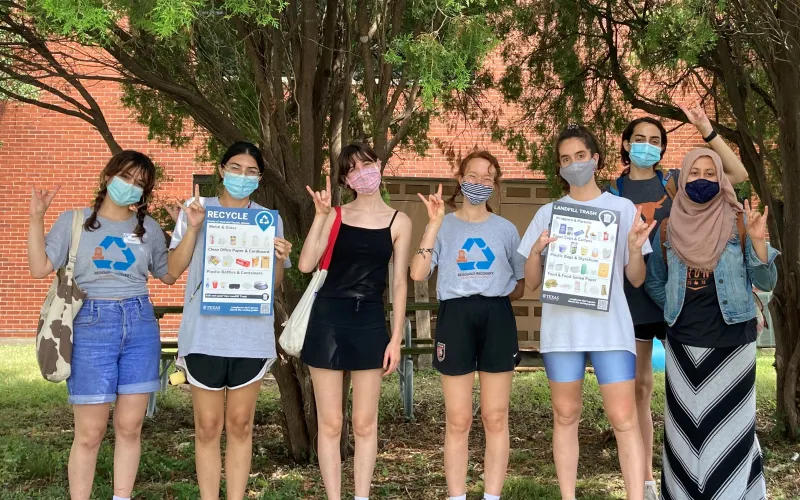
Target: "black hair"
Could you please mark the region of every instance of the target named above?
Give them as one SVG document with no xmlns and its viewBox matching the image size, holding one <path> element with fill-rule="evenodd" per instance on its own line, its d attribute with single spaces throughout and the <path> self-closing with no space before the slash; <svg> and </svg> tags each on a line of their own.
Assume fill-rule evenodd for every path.
<svg viewBox="0 0 800 500">
<path fill-rule="evenodd" d="M 143 174 L 143 194 L 136 209 L 137 219 L 137 225 L 133 233 L 140 238 L 145 234 L 144 222 L 150 200 L 155 186 L 156 176 L 156 167 L 150 158 L 145 154 L 131 150 L 126 150 L 112 156 L 101 173 L 100 188 L 96 196 L 92 212 L 84 224 L 84 230 L 91 232 L 98 229 L 102 226 L 97 219 L 97 214 L 107 194 L 107 186 L 112 179 L 120 174 L 131 171 L 141 170 Z"/>
<path fill-rule="evenodd" d="M 262 154 L 259 148 L 252 143 L 243 141 L 238 141 L 229 146 L 221 158 L 218 166 L 221 167 L 225 166 L 232 157 L 243 154 L 251 156 L 256 162 L 259 170 L 260 175 L 263 175 L 265 168 L 265 162 Z M 221 175 L 218 168 L 214 170 L 218 181 L 221 182 Z"/>
<path fill-rule="evenodd" d="M 624 142 L 630 142 L 635 129 L 639 124 L 646 123 L 654 125 L 659 129 L 661 137 L 661 159 L 664 156 L 668 141 L 667 132 L 661 121 L 651 117 L 641 117 L 631 121 L 622 133 L 622 141 L 620 145 L 620 155 L 622 162 L 625 167 L 621 175 L 627 175 L 630 171 L 631 162 L 629 153 L 624 146 Z M 654 167 L 659 167 L 657 162 Z"/>
<path fill-rule="evenodd" d="M 357 193 L 348 186 L 346 180 L 347 176 L 354 167 L 357 159 L 363 162 L 376 162 L 380 159 L 377 154 L 369 145 L 362 143 L 351 143 L 344 147 L 341 151 L 338 158 L 338 173 L 335 181 L 342 187 L 349 189 L 353 197 L 357 197 Z"/>
<path fill-rule="evenodd" d="M 600 144 L 596 136 L 584 126 L 576 124 L 570 124 L 561 132 L 556 141 L 554 151 L 557 168 L 560 168 L 560 155 L 559 148 L 561 143 L 569 139 L 580 139 L 589 150 L 591 156 L 598 155 L 597 170 L 600 171 L 604 166 L 604 155 L 600 147 Z M 568 182 L 559 175 L 558 177 L 565 192 L 569 192 L 570 186 Z"/>
</svg>

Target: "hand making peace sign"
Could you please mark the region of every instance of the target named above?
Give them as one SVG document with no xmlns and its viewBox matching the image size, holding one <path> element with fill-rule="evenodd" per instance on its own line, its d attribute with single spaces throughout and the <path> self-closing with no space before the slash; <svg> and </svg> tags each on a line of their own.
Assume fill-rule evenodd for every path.
<svg viewBox="0 0 800 500">
<path fill-rule="evenodd" d="M 331 210 L 331 188 L 330 177 L 326 175 L 326 187 L 324 191 L 313 191 L 307 184 L 306 189 L 312 197 L 315 205 L 316 214 L 328 215 Z"/>
<path fill-rule="evenodd" d="M 445 214 L 445 204 L 442 198 L 442 186 L 440 183 L 435 194 L 428 195 L 427 200 L 424 195 L 418 192 L 418 195 L 426 207 L 429 217 L 430 224 L 431 223 L 441 224 Z"/>
</svg>

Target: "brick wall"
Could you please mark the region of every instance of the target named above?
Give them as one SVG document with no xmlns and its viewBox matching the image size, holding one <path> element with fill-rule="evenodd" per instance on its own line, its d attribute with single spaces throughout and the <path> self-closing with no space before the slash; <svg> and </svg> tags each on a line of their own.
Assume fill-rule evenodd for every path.
<svg viewBox="0 0 800 500">
<path fill-rule="evenodd" d="M 32 280 L 27 270 L 26 248 L 28 209 L 32 186 L 49 189 L 60 183 L 61 189 L 46 217 L 46 229 L 62 211 L 91 204 L 99 173 L 109 156 L 107 146 L 96 131 L 81 120 L 27 105 L 0 102 L 0 167 L 4 182 L 0 183 L 0 331 L 0 337 L 28 337 L 34 335 L 38 311 L 51 279 Z M 175 150 L 147 140 L 147 131 L 132 120 L 129 111 L 119 106 L 120 90 L 115 84 L 98 84 L 92 87 L 93 94 L 104 111 L 113 133 L 122 147 L 142 151 L 164 166 L 171 181 L 163 185 L 158 195 L 171 198 L 184 198 L 190 195 L 193 174 L 210 172 L 210 166 L 195 163 L 196 149 L 200 142 L 181 150 Z M 542 178 L 515 159 L 503 146 L 491 142 L 488 132 L 455 116 L 446 116 L 432 124 L 429 135 L 433 143 L 437 140 L 452 144 L 457 151 L 465 152 L 475 147 L 485 147 L 497 155 L 508 179 Z M 451 175 L 451 166 L 443 152 L 434 145 L 424 158 L 401 150 L 388 164 L 390 175 L 411 177 L 447 177 Z M 685 126 L 670 134 L 670 145 L 665 164 L 670 167 L 678 166 L 684 152 L 702 142 L 692 126 Z M 151 284 L 152 296 L 157 306 L 182 304 L 184 286 L 182 281 L 172 287 Z M 164 335 L 176 334 L 178 317 L 168 317 L 161 323 Z M 503 120 L 513 120 L 518 116 L 513 108 L 503 105 Z M 500 96 L 490 94 L 488 99 L 502 104 Z"/>
</svg>

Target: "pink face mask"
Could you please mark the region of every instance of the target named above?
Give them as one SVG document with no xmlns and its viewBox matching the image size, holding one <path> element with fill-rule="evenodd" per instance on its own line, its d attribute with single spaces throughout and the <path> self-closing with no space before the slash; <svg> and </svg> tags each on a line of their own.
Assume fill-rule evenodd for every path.
<svg viewBox="0 0 800 500">
<path fill-rule="evenodd" d="M 349 186 L 359 194 L 370 195 L 376 192 L 380 186 L 382 176 L 378 166 L 365 166 L 358 170 L 355 170 L 347 175 L 347 182 Z"/>
</svg>

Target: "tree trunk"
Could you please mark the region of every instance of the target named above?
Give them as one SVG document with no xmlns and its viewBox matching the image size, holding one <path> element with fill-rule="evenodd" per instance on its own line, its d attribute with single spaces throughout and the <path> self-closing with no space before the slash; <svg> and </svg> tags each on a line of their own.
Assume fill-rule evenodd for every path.
<svg viewBox="0 0 800 500">
<path fill-rule="evenodd" d="M 779 53 L 773 67 L 775 93 L 778 112 L 780 154 L 782 162 L 782 180 L 784 197 L 780 243 L 781 256 L 778 263 L 780 280 L 778 287 L 777 300 L 773 309 L 776 313 L 775 325 L 777 382 L 777 407 L 779 418 L 783 419 L 787 435 L 793 440 L 800 438 L 800 402 L 798 398 L 798 380 L 800 373 L 800 281 L 800 196 L 797 189 L 800 184 L 800 102 L 797 98 L 800 93 L 800 82 L 797 68 L 782 56 L 790 55 Z"/>
</svg>

